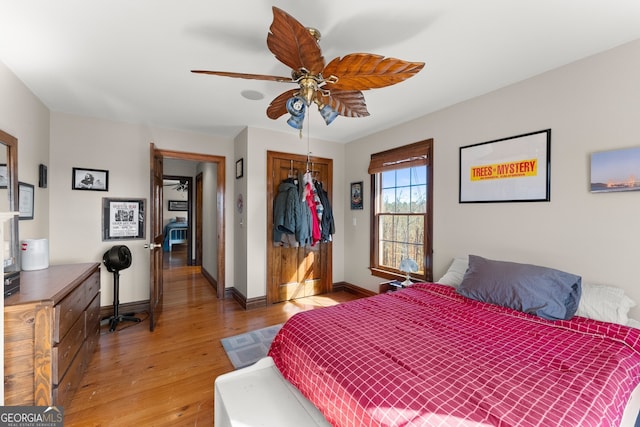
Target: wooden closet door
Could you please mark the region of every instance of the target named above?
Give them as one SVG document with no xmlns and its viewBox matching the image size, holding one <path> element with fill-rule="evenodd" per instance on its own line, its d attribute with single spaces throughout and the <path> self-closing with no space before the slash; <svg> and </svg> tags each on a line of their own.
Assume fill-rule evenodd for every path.
<svg viewBox="0 0 640 427">
<path fill-rule="evenodd" d="M 267 303 L 273 303 L 329 292 L 332 287 L 332 274 L 331 261 L 332 251 L 331 242 L 320 242 L 312 246 L 285 247 L 275 245 L 273 241 L 273 205 L 278 192 L 279 184 L 293 174 L 304 173 L 307 169 L 307 157 L 285 153 L 268 152 L 268 176 L 267 189 L 268 205 L 268 228 Z M 308 165 L 309 169 L 315 178 L 322 183 L 331 201 L 332 159 L 311 158 Z"/>
</svg>

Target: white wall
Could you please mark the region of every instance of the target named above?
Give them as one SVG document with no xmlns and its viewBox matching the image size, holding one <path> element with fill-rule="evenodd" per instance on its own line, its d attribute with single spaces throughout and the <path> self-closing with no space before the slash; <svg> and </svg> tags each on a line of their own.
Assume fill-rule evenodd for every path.
<svg viewBox="0 0 640 427">
<path fill-rule="evenodd" d="M 235 139 L 235 152 L 233 162 L 234 187 L 233 196 L 233 204 L 228 207 L 233 213 L 234 222 L 233 223 L 235 246 L 233 255 L 234 257 L 235 282 L 231 285 L 239 292 L 249 298 L 248 289 L 248 271 L 256 260 L 255 259 L 249 260 L 248 253 L 248 242 L 249 236 L 247 224 L 248 213 L 252 212 L 251 208 L 255 208 L 255 200 L 249 200 L 249 195 L 247 192 L 249 177 L 248 173 L 251 167 L 257 160 L 256 158 L 250 158 L 248 148 L 248 129 L 244 129 Z M 241 178 L 236 178 L 236 162 L 240 161 L 242 158 L 243 172 Z M 242 201 L 242 209 L 238 210 L 238 204 L 240 198 Z M 259 294 L 260 290 L 257 289 L 258 294 L 256 296 L 266 295 L 266 285 L 265 288 L 265 293 Z"/>
<path fill-rule="evenodd" d="M 44 104 L 32 94 L 29 89 L 0 61 L 0 118 L 0 128 L 18 139 L 18 167 L 19 181 L 34 185 L 34 220 L 20 220 L 20 238 L 47 238 L 49 231 L 49 191 L 38 187 L 38 165 L 43 164 L 49 166 L 49 127 L 50 113 Z"/>
<path fill-rule="evenodd" d="M 232 141 L 201 134 L 174 131 L 83 117 L 60 113 L 52 113 L 51 123 L 51 163 L 49 185 L 51 199 L 50 222 L 50 252 L 52 264 L 96 261 L 100 262 L 105 251 L 115 244 L 125 244 L 130 248 L 133 258 L 133 266 L 121 272 L 120 285 L 120 303 L 149 299 L 149 255 L 143 244 L 149 241 L 148 214 L 145 240 L 102 241 L 101 228 L 101 205 L 103 197 L 145 198 L 149 203 L 149 143 L 154 142 L 157 148 L 180 151 L 225 156 L 228 163 L 232 157 Z M 71 171 L 73 166 L 109 170 L 109 192 L 71 190 Z M 103 268 L 101 305 L 105 306 L 113 303 L 112 276 Z M 229 256 L 226 261 L 228 267 L 234 261 Z M 233 239 L 228 239 L 228 245 L 233 246 Z M 226 203 L 230 204 L 232 199 L 228 196 Z M 227 276 L 228 282 L 233 279 Z M 232 274 L 233 269 L 227 268 Z"/>
<path fill-rule="evenodd" d="M 640 302 L 640 278 L 636 272 L 640 257 L 640 220 L 640 192 L 593 194 L 589 192 L 590 154 L 597 151 L 640 146 L 640 40 L 435 113 L 387 131 L 347 144 L 346 155 L 350 160 L 345 181 L 365 180 L 365 195 L 369 194 L 369 182 L 366 170 L 370 154 L 388 148 L 434 137 L 434 280 L 442 276 L 453 256 L 472 253 L 490 258 L 533 263 L 561 269 L 582 275 L 584 281 L 610 284 L 624 288 L 631 297 Z M 551 128 L 551 202 L 530 203 L 458 204 L 459 147 L 539 130 Z M 368 252 L 361 249 L 368 246 L 369 206 L 366 199 L 364 212 L 345 211 L 345 252 L 348 265 L 355 266 L 345 271 L 345 280 L 375 290 L 380 279 L 372 277 L 366 269 Z M 630 312 L 640 319 L 640 306 Z M 351 226 L 351 218 L 357 218 L 357 226 Z"/>
<path fill-rule="evenodd" d="M 217 234 L 217 178 L 218 166 L 214 163 L 200 163 L 197 171 L 202 173 L 203 185 L 203 195 L 209 195 L 203 197 L 202 216 L 203 239 L 202 246 L 202 268 L 215 279 L 219 282 L 218 261 L 218 249 L 220 237 Z M 230 240 L 234 240 L 232 228 L 227 225 L 226 230 Z M 225 261 L 226 265 L 232 265 L 233 259 L 225 251 L 227 259 Z M 233 158 L 228 158 L 226 163 L 230 164 Z M 228 273 L 225 277 L 229 277 Z"/>
</svg>

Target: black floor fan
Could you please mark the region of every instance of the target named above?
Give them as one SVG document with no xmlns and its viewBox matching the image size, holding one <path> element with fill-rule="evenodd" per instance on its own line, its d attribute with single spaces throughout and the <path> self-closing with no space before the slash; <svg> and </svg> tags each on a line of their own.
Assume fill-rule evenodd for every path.
<svg viewBox="0 0 640 427">
<path fill-rule="evenodd" d="M 109 320 L 109 331 L 114 332 L 119 322 L 124 321 L 140 322 L 142 320 L 132 315 L 134 313 L 123 314 L 119 314 L 119 281 L 120 271 L 130 267 L 132 260 L 131 252 L 127 246 L 121 245 L 116 245 L 103 254 L 103 262 L 109 272 L 112 272 L 114 277 L 114 285 L 113 314 Z"/>
</svg>

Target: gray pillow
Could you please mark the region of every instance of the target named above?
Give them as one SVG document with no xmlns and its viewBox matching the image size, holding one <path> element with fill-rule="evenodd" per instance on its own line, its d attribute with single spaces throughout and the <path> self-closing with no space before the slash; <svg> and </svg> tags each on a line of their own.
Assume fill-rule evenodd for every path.
<svg viewBox="0 0 640 427">
<path fill-rule="evenodd" d="M 489 260 L 475 255 L 469 255 L 469 265 L 462 282 L 457 290 L 459 294 L 476 300 L 503 306 L 551 320 L 569 319 L 575 314 L 579 304 L 581 295 L 581 277 L 573 274 L 549 268 L 526 264 L 510 262 Z"/>
</svg>

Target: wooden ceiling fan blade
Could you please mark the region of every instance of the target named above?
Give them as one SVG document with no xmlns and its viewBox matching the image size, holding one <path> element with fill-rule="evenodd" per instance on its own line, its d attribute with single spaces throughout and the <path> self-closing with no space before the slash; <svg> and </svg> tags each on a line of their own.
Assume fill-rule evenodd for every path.
<svg viewBox="0 0 640 427">
<path fill-rule="evenodd" d="M 270 104 L 267 109 L 267 116 L 272 119 L 275 120 L 287 113 L 286 104 L 287 100 L 294 96 L 297 93 L 298 89 L 292 89 L 281 94 L 274 99 Z"/>
<path fill-rule="evenodd" d="M 325 79 L 335 75 L 338 79 L 336 83 L 332 82 L 330 86 L 334 89 L 347 90 L 365 90 L 385 87 L 399 83 L 413 76 L 423 69 L 425 64 L 421 62 L 411 62 L 393 58 L 386 58 L 380 55 L 361 53 L 355 53 L 333 59 L 325 68 L 322 73 Z"/>
<path fill-rule="evenodd" d="M 346 117 L 356 117 L 354 118 L 366 117 L 370 115 L 367 109 L 365 99 L 363 94 L 361 91 L 353 90 L 346 91 L 338 90 L 331 90 L 329 95 L 323 95 L 320 97 L 322 102 L 329 105 L 330 107 L 340 115 Z"/>
<path fill-rule="evenodd" d="M 244 73 L 228 72 L 220 71 L 198 70 L 191 70 L 192 73 L 215 75 L 227 77 L 248 79 L 273 81 L 282 82 L 292 83 L 293 81 L 291 77 L 286 77 L 269 75 L 255 74 Z"/>
<path fill-rule="evenodd" d="M 282 10 L 274 6 L 273 9 L 274 18 L 267 39 L 267 46 L 279 61 L 296 71 L 302 68 L 306 69 L 311 75 L 317 75 L 321 73 L 325 66 L 325 62 L 319 45 L 316 39 L 309 31 L 309 30 L 294 18 Z"/>
</svg>

